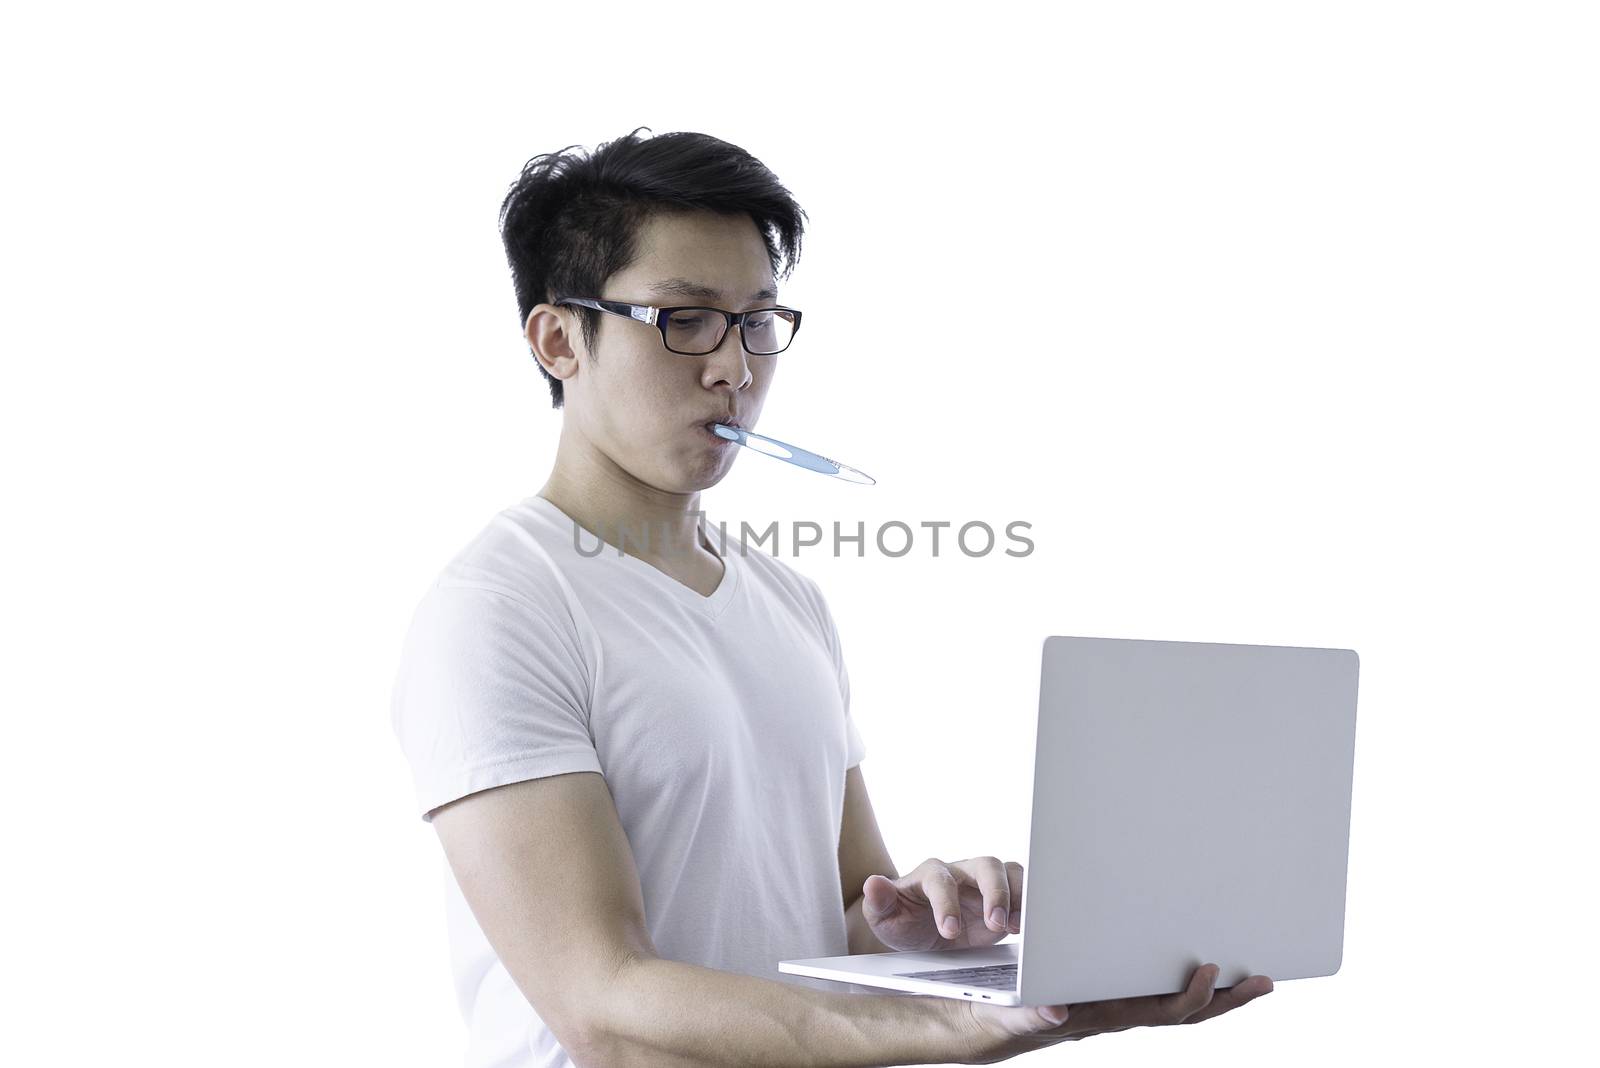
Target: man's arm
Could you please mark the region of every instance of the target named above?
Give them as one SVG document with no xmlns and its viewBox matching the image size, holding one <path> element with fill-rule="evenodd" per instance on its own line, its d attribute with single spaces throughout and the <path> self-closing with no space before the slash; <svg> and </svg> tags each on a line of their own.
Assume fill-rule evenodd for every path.
<svg viewBox="0 0 1600 1068">
<path fill-rule="evenodd" d="M 877 823 L 859 764 L 847 770 L 838 858 L 850 953 L 877 953 L 889 950 L 873 934 L 862 913 L 863 886 L 870 875 L 879 874 L 891 879 L 898 878 L 898 872 L 887 850 Z"/>
<path fill-rule="evenodd" d="M 945 998 L 911 998 L 826 991 L 660 959 L 649 936 L 636 867 L 607 786 L 599 773 L 578 772 L 511 784 L 473 794 L 437 809 L 433 822 L 461 890 L 485 935 L 521 991 L 578 1066 L 772 1065 L 867 1066 L 965 1061 L 978 1040 L 968 1005 Z"/>
</svg>

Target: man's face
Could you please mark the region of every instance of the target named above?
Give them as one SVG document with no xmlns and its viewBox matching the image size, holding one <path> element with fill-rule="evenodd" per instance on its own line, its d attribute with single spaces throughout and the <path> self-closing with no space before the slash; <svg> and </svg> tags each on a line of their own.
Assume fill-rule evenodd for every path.
<svg viewBox="0 0 1600 1068">
<path fill-rule="evenodd" d="M 739 446 L 705 430 L 707 421 L 731 420 L 753 430 L 781 355 L 751 356 L 740 345 L 741 328 L 729 328 L 717 350 L 706 356 L 681 355 L 667 350 L 658 327 L 603 312 L 594 347 L 598 360 L 580 358 L 580 372 L 564 382 L 565 419 L 596 448 L 638 480 L 666 492 L 691 493 L 715 484 L 728 472 Z M 699 212 L 658 216 L 642 227 L 639 258 L 628 268 L 612 276 L 599 293 L 581 295 L 653 306 L 706 306 L 737 312 L 778 303 L 770 260 L 756 225 L 748 215 L 728 216 Z M 685 292 L 684 285 L 704 286 L 709 293 Z"/>
</svg>

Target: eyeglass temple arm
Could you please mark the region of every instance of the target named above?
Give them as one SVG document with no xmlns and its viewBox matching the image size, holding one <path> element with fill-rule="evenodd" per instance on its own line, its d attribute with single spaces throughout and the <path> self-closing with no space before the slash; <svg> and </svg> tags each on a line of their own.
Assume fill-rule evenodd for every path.
<svg viewBox="0 0 1600 1068">
<path fill-rule="evenodd" d="M 650 325 L 657 325 L 658 309 L 651 306 L 635 305 L 623 302 L 597 300 L 586 298 L 570 298 L 564 298 L 554 303 L 561 304 L 575 304 L 626 316 Z"/>
</svg>

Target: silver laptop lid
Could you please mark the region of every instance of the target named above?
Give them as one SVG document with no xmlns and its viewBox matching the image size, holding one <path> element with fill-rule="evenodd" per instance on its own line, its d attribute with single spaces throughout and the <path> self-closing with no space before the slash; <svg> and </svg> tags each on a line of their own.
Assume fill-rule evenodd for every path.
<svg viewBox="0 0 1600 1068">
<path fill-rule="evenodd" d="M 1043 643 L 1030 848 L 1025 873 L 1020 984 L 1024 1004 L 1055 1004 L 1180 990 L 1196 966 L 1212 960 L 1220 966 L 1219 988 L 1262 973 L 1276 981 L 1334 974 L 1342 958 L 1358 667 L 1354 650 L 1063 636 L 1050 636 Z"/>
</svg>

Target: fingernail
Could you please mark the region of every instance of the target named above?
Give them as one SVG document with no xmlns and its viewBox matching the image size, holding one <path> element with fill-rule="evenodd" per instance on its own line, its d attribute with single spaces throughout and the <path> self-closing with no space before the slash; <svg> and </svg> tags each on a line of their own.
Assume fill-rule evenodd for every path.
<svg viewBox="0 0 1600 1068">
<path fill-rule="evenodd" d="M 960 924 L 958 919 L 954 916 L 947 916 L 944 921 L 942 927 L 946 937 L 955 937 L 960 932 Z"/>
<path fill-rule="evenodd" d="M 991 922 L 996 928 L 1003 929 L 1007 926 L 1006 915 L 1006 910 L 997 906 L 992 911 L 990 915 Z"/>
</svg>

